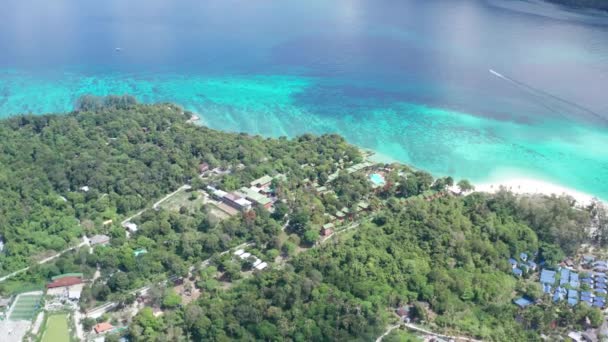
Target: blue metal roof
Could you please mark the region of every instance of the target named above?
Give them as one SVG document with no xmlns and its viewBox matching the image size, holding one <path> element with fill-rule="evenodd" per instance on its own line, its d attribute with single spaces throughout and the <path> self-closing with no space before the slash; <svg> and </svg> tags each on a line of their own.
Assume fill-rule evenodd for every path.
<svg viewBox="0 0 608 342">
<path fill-rule="evenodd" d="M 582 291 L 581 294 L 581 296 L 586 296 L 590 297 L 592 294 L 590 291 Z"/>
<path fill-rule="evenodd" d="M 568 298 L 568 304 L 572 306 L 576 305 L 578 302 L 578 300 L 574 298 Z"/>
<path fill-rule="evenodd" d="M 517 265 L 518 261 L 513 258 L 509 258 L 509 263 L 512 265 Z"/>
<path fill-rule="evenodd" d="M 561 296 L 559 291 L 555 291 L 554 295 L 553 296 L 553 301 L 556 302 L 557 302 L 563 299 L 562 296 Z"/>
<path fill-rule="evenodd" d="M 606 289 L 608 286 L 606 283 L 596 283 L 594 287 L 597 289 Z"/>
<path fill-rule="evenodd" d="M 556 273 L 557 272 L 544 269 L 544 270 L 541 271 L 540 279 L 541 283 L 554 284 L 555 282 L 555 275 Z"/>
<path fill-rule="evenodd" d="M 518 276 L 518 277 L 522 276 L 523 272 L 522 270 L 518 268 L 514 268 L 512 271 L 514 275 Z"/>
<path fill-rule="evenodd" d="M 543 284 L 543 292 L 548 294 L 552 292 L 551 290 L 552 290 L 551 286 L 547 284 Z"/>
<path fill-rule="evenodd" d="M 528 257 L 529 256 L 525 253 L 520 253 L 520 258 L 522 261 L 526 261 Z"/>
<path fill-rule="evenodd" d="M 578 292 L 575 290 L 568 290 L 568 298 L 577 298 L 578 296 Z"/>
<path fill-rule="evenodd" d="M 578 288 L 580 285 L 581 284 L 577 281 L 571 280 L 569 284 L 570 284 L 570 286 L 574 288 Z"/>
<path fill-rule="evenodd" d="M 527 299 L 522 297 L 515 300 L 514 301 L 515 304 L 522 308 L 526 307 L 532 304 L 532 301 L 531 301 Z"/>
<path fill-rule="evenodd" d="M 571 272 L 570 274 L 570 278 L 571 282 L 573 280 L 577 281 L 579 280 L 579 276 L 578 273 Z"/>
<path fill-rule="evenodd" d="M 608 292 L 604 289 L 597 289 L 596 292 L 599 293 L 604 294 L 608 294 Z"/>
<path fill-rule="evenodd" d="M 537 266 L 537 264 L 533 261 L 528 261 L 527 265 L 532 268 L 536 268 Z"/>
</svg>

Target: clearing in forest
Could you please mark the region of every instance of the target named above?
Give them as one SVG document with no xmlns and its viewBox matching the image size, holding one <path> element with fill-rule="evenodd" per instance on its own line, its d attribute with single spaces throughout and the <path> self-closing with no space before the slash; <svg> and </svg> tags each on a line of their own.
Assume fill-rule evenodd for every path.
<svg viewBox="0 0 608 342">
<path fill-rule="evenodd" d="M 68 324 L 68 319 L 66 314 L 58 314 L 49 316 L 44 330 L 41 342 L 69 342 L 70 340 Z"/>
</svg>

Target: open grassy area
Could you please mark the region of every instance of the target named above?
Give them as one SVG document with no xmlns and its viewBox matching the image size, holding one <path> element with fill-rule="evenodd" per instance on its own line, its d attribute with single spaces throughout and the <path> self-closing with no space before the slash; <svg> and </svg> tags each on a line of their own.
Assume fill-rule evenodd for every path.
<svg viewBox="0 0 608 342">
<path fill-rule="evenodd" d="M 193 212 L 201 208 L 201 207 L 205 202 L 205 194 L 199 191 L 187 191 L 183 190 L 176 193 L 176 194 L 160 204 L 159 206 L 165 209 L 173 211 L 179 211 L 181 207 L 185 207 L 189 212 Z M 192 200 L 190 196 L 194 193 L 196 195 L 196 199 Z"/>
<path fill-rule="evenodd" d="M 69 342 L 70 340 L 68 324 L 68 319 L 66 314 L 58 314 L 49 316 L 45 326 L 41 342 Z"/>
</svg>

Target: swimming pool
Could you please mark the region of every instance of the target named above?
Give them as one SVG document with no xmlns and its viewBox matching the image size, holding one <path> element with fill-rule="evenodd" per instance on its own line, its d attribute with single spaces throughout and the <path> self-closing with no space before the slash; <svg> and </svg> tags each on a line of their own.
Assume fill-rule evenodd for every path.
<svg viewBox="0 0 608 342">
<path fill-rule="evenodd" d="M 385 183 L 385 179 L 384 178 L 381 174 L 375 173 L 374 173 L 370 175 L 370 179 L 373 184 L 379 186 L 379 185 L 383 185 Z"/>
</svg>

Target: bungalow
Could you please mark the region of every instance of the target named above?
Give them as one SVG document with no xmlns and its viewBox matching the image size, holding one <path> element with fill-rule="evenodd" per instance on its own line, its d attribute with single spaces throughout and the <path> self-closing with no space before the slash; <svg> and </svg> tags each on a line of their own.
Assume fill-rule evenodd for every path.
<svg viewBox="0 0 608 342">
<path fill-rule="evenodd" d="M 561 291 L 555 291 L 555 292 L 553 296 L 553 302 L 558 302 L 564 299 L 561 293 L 559 292 Z"/>
<path fill-rule="evenodd" d="M 113 327 L 110 323 L 104 322 L 102 323 L 100 323 L 94 326 L 94 331 L 98 334 L 100 334 L 109 331 L 113 329 Z"/>
<path fill-rule="evenodd" d="M 524 308 L 532 304 L 533 302 L 525 298 L 522 297 L 514 300 L 514 304 L 515 304 L 521 308 Z"/>
<path fill-rule="evenodd" d="M 252 256 L 252 254 L 247 252 L 243 253 L 239 256 L 239 257 L 244 260 L 247 259 Z"/>
<path fill-rule="evenodd" d="M 240 250 L 236 250 L 233 254 L 237 256 L 240 256 L 246 252 L 242 249 L 238 249 Z"/>
<path fill-rule="evenodd" d="M 77 277 L 67 276 L 68 277 L 63 277 L 53 281 L 47 285 L 47 295 L 52 296 L 64 296 L 70 299 L 75 300 L 79 300 L 81 295 L 82 290 L 84 286 L 83 282 L 81 277 Z"/>
<path fill-rule="evenodd" d="M 255 269 L 260 270 L 262 270 L 268 267 L 268 264 L 265 262 L 260 263 L 259 265 L 255 266 Z"/>
<path fill-rule="evenodd" d="M 569 282 L 570 274 L 570 270 L 566 269 L 567 268 L 562 268 L 560 272 L 560 285 L 564 285 L 568 283 Z"/>
<path fill-rule="evenodd" d="M 403 307 L 399 307 L 396 311 L 397 315 L 402 318 L 410 316 L 409 315 L 409 307 L 405 306 L 401 306 Z"/>
<path fill-rule="evenodd" d="M 513 258 L 511 258 L 508 260 L 510 264 L 513 269 L 517 267 L 518 261 Z"/>
<path fill-rule="evenodd" d="M 522 252 L 521 254 L 520 252 L 520 259 L 522 262 L 526 262 L 528 260 L 528 256 L 527 254 Z"/>
<path fill-rule="evenodd" d="M 518 268 L 514 268 L 512 271 L 515 276 L 517 277 L 521 277 L 523 275 L 523 271 L 522 270 Z"/>
<path fill-rule="evenodd" d="M 123 227 L 127 229 L 129 232 L 133 233 L 137 232 L 138 228 L 137 224 L 131 222 L 127 222 L 123 224 Z"/>
<path fill-rule="evenodd" d="M 569 281 L 570 286 L 574 288 L 578 288 L 580 286 L 579 277 L 577 273 L 571 273 L 570 276 L 570 283 Z"/>
<path fill-rule="evenodd" d="M 591 255 L 584 255 L 583 258 L 583 263 L 587 265 L 588 265 L 594 262 L 595 261 L 595 257 Z"/>
<path fill-rule="evenodd" d="M 344 221 L 346 215 L 341 211 L 337 211 L 339 212 L 336 212 L 335 216 L 337 220 L 341 222 Z"/>
<path fill-rule="evenodd" d="M 200 174 L 202 175 L 209 171 L 209 167 L 208 163 L 204 162 L 200 164 L 199 163 L 198 169 Z"/>
<path fill-rule="evenodd" d="M 324 225 L 323 225 L 321 230 L 321 234 L 323 237 L 327 237 L 333 234 L 334 224 L 332 223 L 328 223 Z"/>
<path fill-rule="evenodd" d="M 253 263 L 253 267 L 256 267 L 262 263 L 262 260 L 261 260 L 257 258 L 256 258 L 254 262 Z"/>
<path fill-rule="evenodd" d="M 543 269 L 541 272 L 540 278 L 540 282 L 545 284 L 549 284 L 551 285 L 555 284 L 555 278 L 556 272 L 551 270 Z"/>
<path fill-rule="evenodd" d="M 568 298 L 567 303 L 568 301 L 568 305 L 573 306 L 574 306 L 578 303 L 578 299 L 574 298 Z"/>
<path fill-rule="evenodd" d="M 537 264 L 533 261 L 528 261 L 527 265 L 530 271 L 536 271 L 537 267 Z"/>
<path fill-rule="evenodd" d="M 259 188 L 265 190 L 269 188 L 272 182 L 273 178 L 267 175 L 264 175 L 264 176 L 251 182 L 250 186 Z"/>
<path fill-rule="evenodd" d="M 110 237 L 106 235 L 94 235 L 94 236 L 90 238 L 90 244 L 93 245 L 105 245 L 109 243 L 110 241 Z"/>
<path fill-rule="evenodd" d="M 568 298 L 578 298 L 578 291 L 569 289 L 567 293 L 568 293 Z"/>
<path fill-rule="evenodd" d="M 357 205 L 358 210 L 361 211 L 368 211 L 370 208 L 370 204 L 364 201 L 360 201 Z"/>
<path fill-rule="evenodd" d="M 550 294 L 552 292 L 552 288 L 551 285 L 545 284 L 543 284 L 543 293 L 548 294 Z M 556 293 L 558 292 L 560 291 L 556 291 Z"/>
</svg>

